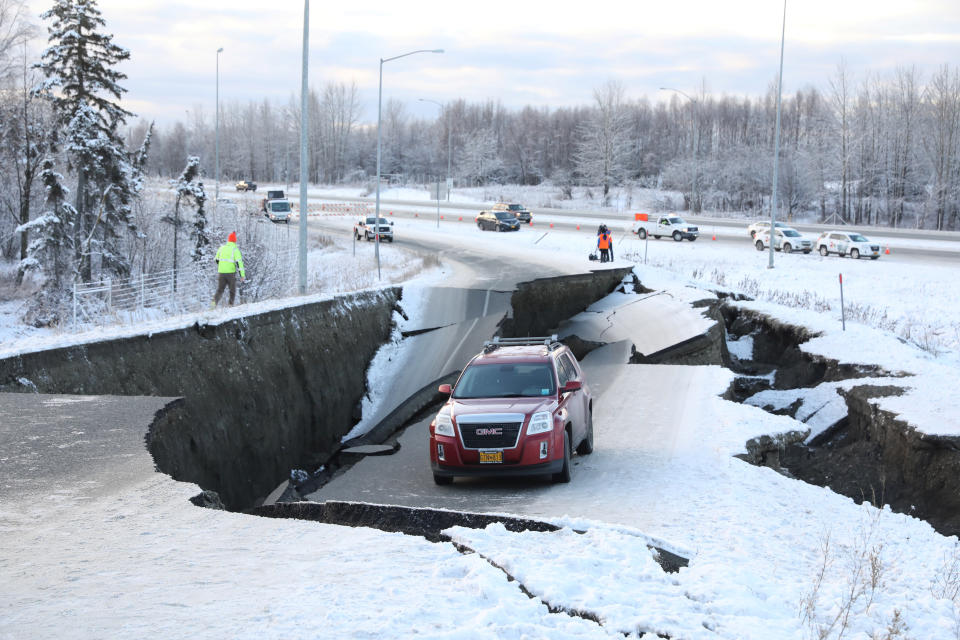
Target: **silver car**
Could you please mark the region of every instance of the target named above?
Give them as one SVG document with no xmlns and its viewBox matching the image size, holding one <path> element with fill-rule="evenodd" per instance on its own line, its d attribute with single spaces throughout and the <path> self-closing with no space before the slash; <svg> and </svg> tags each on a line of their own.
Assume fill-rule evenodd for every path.
<svg viewBox="0 0 960 640">
<path fill-rule="evenodd" d="M 794 251 L 801 251 L 805 254 L 809 254 L 813 249 L 813 241 L 806 237 L 801 233 L 795 229 L 788 227 L 781 228 L 777 227 L 774 238 L 774 249 L 786 253 L 790 253 Z M 755 238 L 755 245 L 758 251 L 762 251 L 770 245 L 770 236 L 768 230 L 758 232 Z"/>
</svg>

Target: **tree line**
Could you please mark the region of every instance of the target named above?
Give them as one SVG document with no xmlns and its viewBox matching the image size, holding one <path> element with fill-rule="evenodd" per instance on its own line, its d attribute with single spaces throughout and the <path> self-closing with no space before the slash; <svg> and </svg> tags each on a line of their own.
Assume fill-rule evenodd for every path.
<svg viewBox="0 0 960 640">
<path fill-rule="evenodd" d="M 214 180 L 215 118 L 210 110 L 194 106 L 189 119 L 158 127 L 121 107 L 124 75 L 115 68 L 131 54 L 113 43 L 94 0 L 55 0 L 43 17 L 50 46 L 33 60 L 26 45 L 39 29 L 25 14 L 25 0 L 0 0 L 0 253 L 19 260 L 18 278 L 34 269 L 56 284 L 129 274 L 135 267 L 136 248 L 144 245 L 139 219 L 145 176 L 170 179 L 177 203 L 170 229 L 179 234 L 181 200 L 196 209 L 189 221 L 198 260 L 206 246 L 203 204 Z M 533 185 L 548 181 L 569 194 L 574 185 L 597 187 L 598 206 L 607 205 L 613 188 L 633 185 L 682 192 L 686 209 L 694 211 L 765 213 L 769 211 L 775 127 L 776 84 L 757 97 L 715 95 L 705 87 L 631 99 L 622 83 L 611 81 L 595 89 L 592 103 L 574 107 L 508 109 L 497 101 L 453 100 L 438 106 L 436 118 L 414 117 L 403 102 L 388 100 L 383 109 L 382 174 L 390 181 L 421 184 L 450 175 L 456 185 L 516 184 Z M 822 221 L 945 229 L 960 229 L 960 68 L 946 64 L 926 76 L 913 67 L 856 75 L 841 61 L 822 87 L 807 87 L 783 96 L 779 191 L 783 217 L 812 217 Z M 286 101 L 225 101 L 218 116 L 222 185 L 239 179 L 290 184 L 299 176 L 300 99 L 294 94 Z M 376 171 L 376 127 L 362 120 L 364 108 L 355 83 L 331 82 L 309 91 L 309 181 L 326 184 L 371 184 Z"/>
<path fill-rule="evenodd" d="M 501 183 L 534 185 L 546 181 L 561 186 L 586 185 L 599 187 L 598 204 L 604 205 L 612 187 L 630 184 L 680 191 L 689 210 L 762 212 L 770 204 L 775 126 L 776 84 L 759 97 L 716 96 L 705 89 L 629 100 L 621 83 L 611 82 L 595 89 L 593 103 L 577 107 L 508 109 L 496 101 L 474 103 L 456 99 L 440 106 L 435 120 L 414 117 L 403 103 L 389 99 L 383 109 L 382 175 L 393 181 L 422 184 L 447 175 L 448 157 L 453 181 L 461 187 Z M 852 223 L 944 229 L 960 229 L 960 68 L 946 64 L 926 77 L 913 66 L 857 76 L 841 61 L 822 87 L 807 87 L 783 96 L 778 198 L 787 217 L 801 216 Z M 221 105 L 219 124 L 222 181 L 293 182 L 299 175 L 300 98 L 292 95 L 286 103 L 232 101 Z M 362 106 L 355 83 L 333 82 L 309 93 L 309 176 L 312 183 L 371 183 L 376 173 L 376 127 L 361 121 Z M 214 119 L 201 108 L 194 108 L 191 121 L 158 128 L 147 170 L 160 177 L 176 173 L 187 155 L 200 155 L 211 179 L 215 141 Z M 141 138 L 146 124 L 131 128 L 131 143 Z"/>
</svg>

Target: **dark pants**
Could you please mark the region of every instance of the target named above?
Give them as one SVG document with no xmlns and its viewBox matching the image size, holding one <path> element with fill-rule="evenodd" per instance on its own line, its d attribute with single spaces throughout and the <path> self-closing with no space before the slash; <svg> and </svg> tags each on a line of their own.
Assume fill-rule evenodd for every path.
<svg viewBox="0 0 960 640">
<path fill-rule="evenodd" d="M 609 253 L 609 249 L 603 248 L 604 249 L 600 249 L 601 257 L 601 262 L 606 262 L 610 261 Z"/>
<path fill-rule="evenodd" d="M 229 286 L 230 293 L 229 300 L 230 305 L 234 304 L 236 289 L 236 273 L 219 273 L 217 290 L 214 299 L 214 305 L 218 304 L 226 287 Z"/>
</svg>

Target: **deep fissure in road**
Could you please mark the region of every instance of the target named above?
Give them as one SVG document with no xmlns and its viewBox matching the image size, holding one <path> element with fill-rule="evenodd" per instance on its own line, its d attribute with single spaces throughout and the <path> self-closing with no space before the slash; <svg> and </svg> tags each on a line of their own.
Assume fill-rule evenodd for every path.
<svg viewBox="0 0 960 640">
<path fill-rule="evenodd" d="M 289 518 L 355 527 L 368 527 L 388 532 L 395 532 L 422 537 L 432 542 L 453 542 L 443 531 L 456 526 L 481 529 L 493 523 L 501 523 L 506 530 L 517 533 L 526 531 L 553 532 L 561 528 L 553 524 L 533 519 L 436 509 L 337 501 L 320 502 L 288 502 L 258 507 L 249 511 L 254 515 L 277 518 Z M 517 584 L 518 589 L 529 598 L 539 600 L 553 613 L 582 618 L 602 626 L 602 619 L 594 612 L 566 607 L 552 603 L 537 595 L 504 568 L 482 554 L 478 554 L 487 562 L 504 573 L 506 579 Z M 675 573 L 689 564 L 687 559 L 655 546 L 650 546 L 654 558 L 664 572 Z M 462 553 L 477 553 L 473 549 L 457 543 L 453 545 Z M 622 633 L 642 632 L 651 630 L 639 629 Z"/>
<path fill-rule="evenodd" d="M 858 502 L 868 501 L 877 506 L 889 505 L 894 510 L 923 519 L 944 535 L 960 535 L 960 439 L 922 434 L 876 405 L 877 398 L 902 394 L 901 387 L 871 383 L 871 378 L 904 376 L 875 366 L 842 364 L 837 361 L 803 352 L 799 345 L 816 336 L 804 327 L 796 326 L 732 305 L 724 305 L 722 309 L 727 331 L 732 338 L 753 337 L 752 357 L 741 359 L 725 351 L 725 364 L 738 375 L 725 397 L 741 402 L 766 389 L 789 389 L 812 388 L 823 382 L 863 379 L 863 383 L 838 391 L 846 404 L 847 414 L 810 441 L 806 430 L 754 438 L 747 443 L 748 454 L 742 457 L 753 464 L 769 466 L 787 475 L 820 486 L 827 487 Z M 762 407 L 770 412 L 796 417 L 799 401 L 785 408 Z"/>
</svg>

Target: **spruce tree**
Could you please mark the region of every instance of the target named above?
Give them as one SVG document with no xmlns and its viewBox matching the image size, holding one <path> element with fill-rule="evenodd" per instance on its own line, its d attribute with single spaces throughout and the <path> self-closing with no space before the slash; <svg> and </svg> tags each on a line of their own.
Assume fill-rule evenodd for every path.
<svg viewBox="0 0 960 640">
<path fill-rule="evenodd" d="M 125 228 L 135 232 L 131 210 L 131 201 L 135 195 L 133 171 L 118 132 L 131 113 L 116 104 L 125 90 L 117 83 L 126 78 L 115 66 L 129 58 L 129 51 L 112 43 L 112 35 L 101 33 L 106 24 L 94 0 L 55 0 L 53 7 L 41 16 L 52 23 L 48 26 L 50 47 L 43 53 L 39 66 L 46 78 L 40 90 L 51 102 L 58 123 L 65 131 L 68 168 L 76 174 L 77 183 L 74 207 L 77 215 L 74 244 L 81 279 L 91 281 L 93 273 L 92 256 L 99 255 L 101 268 L 106 275 L 125 276 L 130 272 L 129 261 L 123 256 L 121 242 Z"/>
<path fill-rule="evenodd" d="M 21 260 L 18 269 L 19 278 L 29 271 L 40 271 L 44 277 L 42 289 L 27 312 L 26 321 L 37 326 L 48 326 L 59 320 L 59 310 L 63 297 L 63 286 L 68 280 L 73 282 L 75 262 L 74 231 L 77 218 L 76 210 L 67 200 L 70 191 L 62 185 L 62 175 L 54 171 L 53 161 L 47 157 L 43 162 L 40 177 L 46 193 L 46 211 L 28 223 L 17 226 L 16 232 L 31 235 L 26 257 Z"/>
</svg>

